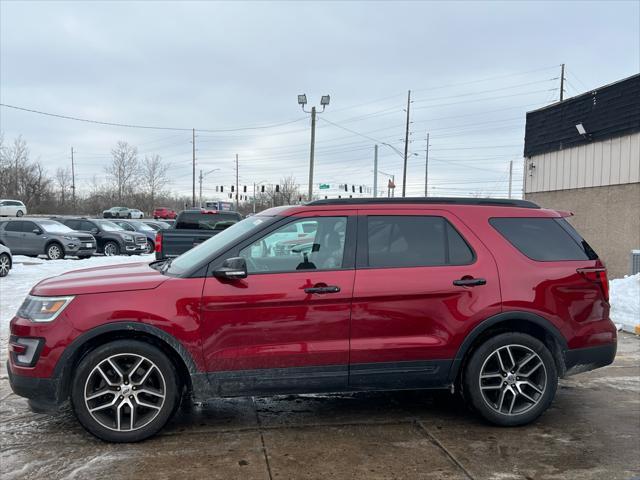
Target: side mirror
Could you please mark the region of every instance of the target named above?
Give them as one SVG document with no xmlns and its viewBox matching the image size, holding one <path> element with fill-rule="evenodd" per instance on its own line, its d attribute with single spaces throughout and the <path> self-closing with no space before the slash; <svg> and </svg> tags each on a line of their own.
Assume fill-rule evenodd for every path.
<svg viewBox="0 0 640 480">
<path fill-rule="evenodd" d="M 33 233 L 37 235 L 41 235 L 43 233 L 41 229 L 37 228 L 34 228 L 32 231 Z"/>
<path fill-rule="evenodd" d="M 248 275 L 246 260 L 242 257 L 234 257 L 225 260 L 220 268 L 219 268 L 213 272 L 213 276 L 217 278 L 233 280 L 246 278 Z"/>
<path fill-rule="evenodd" d="M 98 228 L 93 227 L 90 231 L 91 234 L 95 234 L 94 235 L 99 233 L 99 232 Z"/>
</svg>

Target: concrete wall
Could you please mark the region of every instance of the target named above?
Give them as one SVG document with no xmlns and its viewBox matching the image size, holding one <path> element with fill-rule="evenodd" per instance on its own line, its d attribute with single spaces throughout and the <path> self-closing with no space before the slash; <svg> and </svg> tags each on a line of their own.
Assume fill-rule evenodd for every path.
<svg viewBox="0 0 640 480">
<path fill-rule="evenodd" d="M 593 187 L 640 182 L 640 132 L 632 134 L 553 151 L 533 156 L 525 160 L 525 192 L 529 193 Z"/>
<path fill-rule="evenodd" d="M 640 183 L 533 193 L 524 194 L 526 199 L 533 201 L 546 208 L 572 211 L 576 215 L 568 219 L 594 249 L 607 265 L 610 278 L 618 278 L 630 273 L 630 250 L 640 248 Z"/>
</svg>

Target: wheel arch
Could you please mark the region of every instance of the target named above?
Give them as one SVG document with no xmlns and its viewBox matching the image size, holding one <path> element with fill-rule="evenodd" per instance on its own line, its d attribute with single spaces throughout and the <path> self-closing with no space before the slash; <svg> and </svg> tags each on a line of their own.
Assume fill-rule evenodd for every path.
<svg viewBox="0 0 640 480">
<path fill-rule="evenodd" d="M 193 388 L 191 376 L 197 373 L 197 367 L 191 355 L 181 343 L 171 335 L 156 327 L 136 322 L 117 322 L 97 327 L 84 333 L 74 340 L 64 351 L 60 357 L 54 369 L 53 376 L 57 382 L 57 393 L 58 403 L 68 399 L 70 392 L 73 372 L 80 361 L 92 350 L 111 341 L 122 339 L 130 339 L 144 341 L 157 347 L 166 354 L 175 367 L 179 378 L 190 392 Z"/>
<path fill-rule="evenodd" d="M 460 379 L 460 374 L 464 371 L 465 363 L 476 348 L 489 338 L 500 333 L 509 332 L 517 332 L 529 334 L 543 342 L 549 349 L 555 361 L 559 376 L 563 377 L 566 371 L 564 354 L 568 348 L 566 340 L 559 330 L 548 320 L 541 316 L 530 312 L 518 311 L 508 311 L 490 317 L 479 324 L 469 333 L 459 348 L 450 368 L 449 380 L 452 384 Z"/>
<path fill-rule="evenodd" d="M 56 239 L 51 239 L 46 242 L 46 243 L 44 247 L 44 254 L 47 255 L 47 251 L 49 247 L 53 244 L 55 244 L 59 245 L 62 251 L 62 257 L 66 256 L 66 252 L 65 248 L 63 244 L 60 240 Z"/>
</svg>

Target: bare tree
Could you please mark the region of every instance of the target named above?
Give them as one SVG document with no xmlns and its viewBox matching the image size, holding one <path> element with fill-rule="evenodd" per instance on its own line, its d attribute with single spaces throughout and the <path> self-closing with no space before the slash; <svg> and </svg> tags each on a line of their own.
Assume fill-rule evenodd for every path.
<svg viewBox="0 0 640 480">
<path fill-rule="evenodd" d="M 64 168 L 60 167 L 56 169 L 55 180 L 59 190 L 60 202 L 62 206 L 66 205 L 67 194 L 71 187 L 71 181 L 72 183 L 70 168 Z"/>
<path fill-rule="evenodd" d="M 142 164 L 141 175 L 143 184 L 149 197 L 149 211 L 155 207 L 155 200 L 169 182 L 169 180 L 167 176 L 169 165 L 164 163 L 159 155 L 155 154 L 151 156 L 146 156 Z"/>
<path fill-rule="evenodd" d="M 139 176 L 140 170 L 137 148 L 123 141 L 119 141 L 112 150 L 112 163 L 104 169 L 117 191 L 117 199 L 118 203 L 122 203 L 123 197 L 133 192 L 135 186 Z"/>
</svg>

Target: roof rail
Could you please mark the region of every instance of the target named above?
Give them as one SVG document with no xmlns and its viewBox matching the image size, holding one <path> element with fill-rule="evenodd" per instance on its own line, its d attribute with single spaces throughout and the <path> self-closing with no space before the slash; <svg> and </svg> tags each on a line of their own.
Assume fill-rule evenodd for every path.
<svg viewBox="0 0 640 480">
<path fill-rule="evenodd" d="M 513 199 L 477 198 L 443 197 L 397 197 L 387 198 L 354 198 L 332 199 L 315 200 L 306 204 L 310 206 L 331 205 L 355 205 L 378 204 L 443 204 L 466 205 L 489 206 L 519 207 L 524 208 L 541 208 L 532 201 Z"/>
</svg>

